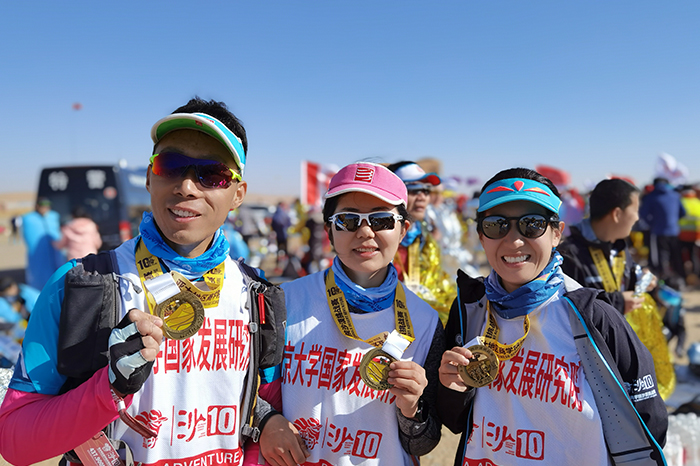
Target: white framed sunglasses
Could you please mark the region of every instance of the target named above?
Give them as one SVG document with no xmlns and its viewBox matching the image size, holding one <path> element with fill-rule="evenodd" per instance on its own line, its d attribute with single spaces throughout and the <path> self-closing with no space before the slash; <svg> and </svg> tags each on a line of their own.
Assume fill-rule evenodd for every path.
<svg viewBox="0 0 700 466">
<path fill-rule="evenodd" d="M 336 231 L 343 231 L 354 232 L 359 229 L 363 221 L 367 221 L 368 224 L 373 231 L 391 230 L 395 228 L 396 222 L 403 220 L 403 216 L 393 212 L 378 212 L 366 213 L 344 212 L 338 212 L 331 216 L 328 220 L 330 224 L 335 225 Z"/>
</svg>

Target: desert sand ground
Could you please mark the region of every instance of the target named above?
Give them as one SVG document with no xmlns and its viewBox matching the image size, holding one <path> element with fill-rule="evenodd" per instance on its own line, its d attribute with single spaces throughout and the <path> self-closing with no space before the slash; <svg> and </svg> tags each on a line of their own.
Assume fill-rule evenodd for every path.
<svg viewBox="0 0 700 466">
<path fill-rule="evenodd" d="M 687 365 L 687 357 L 675 359 L 679 381 L 676 391 L 667 401 L 670 412 L 684 402 L 690 401 L 695 395 L 700 394 L 700 378 L 688 376 Z M 23 279 L 24 258 L 25 253 L 23 245 L 6 237 L 0 237 L 0 273 L 11 273 L 19 279 Z M 426 466 L 449 466 L 453 464 L 456 450 L 458 445 L 459 436 L 451 433 L 447 428 L 443 428 L 441 441 L 434 451 L 421 459 L 421 465 Z M 686 316 L 686 325 L 688 336 L 685 347 L 690 343 L 700 341 L 700 289 L 684 292 L 684 305 L 687 311 Z M 38 463 L 42 466 L 55 466 L 58 462 L 58 458 Z M 10 465 L 0 457 L 0 466 Z M 671 349 L 675 348 L 672 342 Z"/>
</svg>

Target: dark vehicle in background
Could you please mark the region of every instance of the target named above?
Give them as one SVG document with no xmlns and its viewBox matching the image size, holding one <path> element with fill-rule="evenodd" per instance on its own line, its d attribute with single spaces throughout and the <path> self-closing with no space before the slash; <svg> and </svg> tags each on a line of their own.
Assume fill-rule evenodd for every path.
<svg viewBox="0 0 700 466">
<path fill-rule="evenodd" d="M 142 213 L 150 210 L 150 196 L 146 189 L 146 167 L 128 167 L 121 162 L 116 165 L 65 166 L 44 168 L 41 173 L 37 197 L 46 197 L 52 202 L 52 209 L 60 214 L 62 225 L 71 220 L 71 212 L 78 206 L 83 207 L 98 226 L 103 242 L 102 250 L 111 249 L 137 235 Z"/>
</svg>

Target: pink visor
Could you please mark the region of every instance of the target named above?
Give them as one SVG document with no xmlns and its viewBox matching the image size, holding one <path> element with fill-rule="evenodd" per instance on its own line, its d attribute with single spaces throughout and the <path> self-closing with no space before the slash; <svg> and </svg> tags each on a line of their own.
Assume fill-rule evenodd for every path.
<svg viewBox="0 0 700 466">
<path fill-rule="evenodd" d="M 405 184 L 399 177 L 384 166 L 366 162 L 360 162 L 344 167 L 334 175 L 330 182 L 328 192 L 324 195 L 325 199 L 352 192 L 361 192 L 369 194 L 393 205 L 407 204 L 407 190 Z"/>
</svg>

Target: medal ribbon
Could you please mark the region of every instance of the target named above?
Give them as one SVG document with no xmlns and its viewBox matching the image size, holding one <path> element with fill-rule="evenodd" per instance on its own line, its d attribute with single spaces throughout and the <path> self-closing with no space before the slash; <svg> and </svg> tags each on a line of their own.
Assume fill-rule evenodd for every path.
<svg viewBox="0 0 700 466">
<path fill-rule="evenodd" d="M 600 249 L 589 247 L 589 251 L 591 255 L 597 270 L 601 277 L 605 291 L 609 293 L 621 290 L 622 280 L 625 264 L 625 252 L 624 250 L 617 254 L 613 259 L 613 266 L 611 271 L 610 266 L 603 253 Z"/>
<path fill-rule="evenodd" d="M 496 320 L 491 311 L 490 302 L 487 301 L 487 306 L 488 322 L 484 334 L 481 338 L 483 344 L 491 348 L 501 361 L 510 359 L 516 355 L 520 350 L 529 332 L 530 326 L 530 321 L 528 315 L 525 315 L 523 325 L 524 335 L 512 344 L 504 345 L 497 341 L 500 330 Z"/>
<path fill-rule="evenodd" d="M 420 239 L 410 244 L 407 248 L 407 264 L 404 265 L 397 251 L 395 259 L 399 264 L 403 273 L 404 282 L 406 283 L 407 287 L 415 292 L 416 288 L 420 281 L 420 261 L 419 257 L 420 243 Z"/>
<path fill-rule="evenodd" d="M 205 273 L 203 279 L 211 291 L 203 291 L 193 284 L 185 277 L 177 271 L 172 271 L 171 274 L 180 291 L 189 291 L 199 298 L 205 308 L 212 308 L 218 306 L 224 276 L 225 262 L 223 262 Z M 157 277 L 163 274 L 159 260 L 149 252 L 143 241 L 139 241 L 136 249 L 135 256 L 136 264 L 142 284 L 147 290 L 146 281 Z M 152 313 L 156 303 L 152 299 L 152 294 L 148 293 L 147 298 L 150 312 Z"/>
<path fill-rule="evenodd" d="M 347 302 L 342 291 L 337 285 L 335 281 L 333 270 L 329 268 L 326 283 L 326 291 L 329 308 L 336 324 L 339 330 L 347 337 L 370 344 L 376 347 L 381 347 L 387 337 L 388 332 L 383 332 L 365 340 L 359 337 L 354 327 Z M 415 338 L 413 328 L 409 313 L 405 303 L 406 302 L 405 293 L 400 282 L 396 286 L 394 302 L 395 323 L 396 329 L 401 336 L 411 343 Z"/>
</svg>

